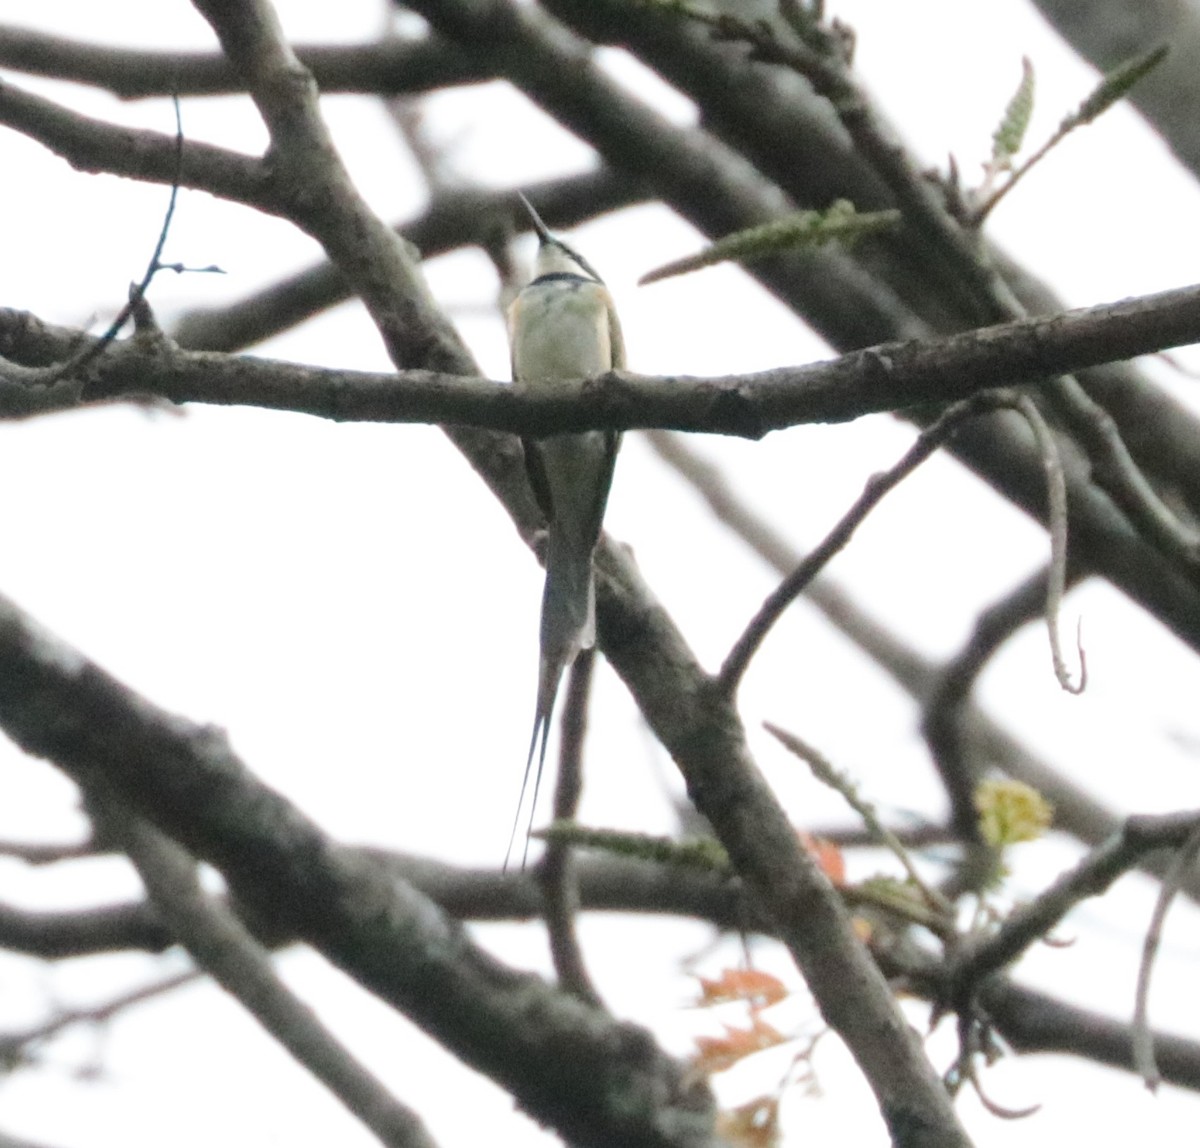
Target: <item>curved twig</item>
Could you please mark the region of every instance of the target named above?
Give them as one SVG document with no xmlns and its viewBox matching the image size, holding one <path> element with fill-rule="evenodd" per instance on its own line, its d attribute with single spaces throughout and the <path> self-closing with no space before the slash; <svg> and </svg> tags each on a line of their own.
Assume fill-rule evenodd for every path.
<svg viewBox="0 0 1200 1148">
<path fill-rule="evenodd" d="M 870 477 L 861 495 L 824 539 L 768 597 L 730 650 L 718 675 L 719 688 L 729 697 L 736 692 L 752 658 L 775 623 L 824 567 L 850 540 L 857 528 L 880 501 L 940 448 L 966 419 L 1016 404 L 1016 398 L 1011 392 L 984 393 L 948 409 L 919 434 L 913 445 L 893 467 Z"/>
<path fill-rule="evenodd" d="M 1142 957 L 1139 965 L 1132 1030 L 1133 1054 L 1135 1069 L 1151 1092 L 1156 1091 L 1162 1079 L 1155 1059 L 1153 1038 L 1148 1021 L 1148 1008 L 1151 973 L 1160 942 L 1167 912 L 1182 883 L 1184 876 L 1200 854 L 1200 823 L 1179 848 L 1161 885 L 1144 941 Z"/>
</svg>

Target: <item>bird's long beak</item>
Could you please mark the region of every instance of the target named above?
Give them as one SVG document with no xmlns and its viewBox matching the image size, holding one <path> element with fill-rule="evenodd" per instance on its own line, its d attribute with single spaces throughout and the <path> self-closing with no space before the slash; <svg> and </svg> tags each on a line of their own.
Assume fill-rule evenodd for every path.
<svg viewBox="0 0 1200 1148">
<path fill-rule="evenodd" d="M 516 195 L 526 210 L 532 222 L 533 227 L 541 242 L 545 243 L 551 239 L 550 232 L 532 205 L 523 193 L 518 190 Z"/>
</svg>

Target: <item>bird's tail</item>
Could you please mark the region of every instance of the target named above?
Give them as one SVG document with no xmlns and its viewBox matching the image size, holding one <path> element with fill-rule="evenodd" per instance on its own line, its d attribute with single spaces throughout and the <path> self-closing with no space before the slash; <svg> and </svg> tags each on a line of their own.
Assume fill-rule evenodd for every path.
<svg viewBox="0 0 1200 1148">
<path fill-rule="evenodd" d="M 511 861 L 520 826 L 535 756 L 537 765 L 526 821 L 532 827 L 544 767 L 551 719 L 562 674 L 581 649 L 593 647 L 595 640 L 595 592 L 592 565 L 592 546 L 582 544 L 556 523 L 550 525 L 546 556 L 546 576 L 542 604 L 539 676 L 534 723 L 521 790 L 504 865 L 506 872 Z M 530 835 L 526 830 L 520 868 L 525 868 Z"/>
</svg>

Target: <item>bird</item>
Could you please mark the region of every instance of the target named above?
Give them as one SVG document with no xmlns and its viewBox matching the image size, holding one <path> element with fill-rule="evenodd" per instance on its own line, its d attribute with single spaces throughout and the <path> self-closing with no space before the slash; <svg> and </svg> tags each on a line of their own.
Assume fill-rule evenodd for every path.
<svg viewBox="0 0 1200 1148">
<path fill-rule="evenodd" d="M 536 769 L 528 820 L 532 824 L 546 756 L 549 728 L 562 675 L 580 651 L 595 644 L 595 597 L 593 554 L 599 538 L 620 441 L 618 431 L 596 430 L 522 440 L 529 483 L 547 522 L 544 587 L 541 607 L 538 680 L 534 721 L 520 795 L 504 868 L 509 866 L 536 756 Z M 508 314 L 513 382 L 531 393 L 545 392 L 564 382 L 593 377 L 625 365 L 624 341 L 610 292 L 589 262 L 564 241 L 551 233 L 524 194 L 517 194 L 540 241 L 531 279 L 516 295 Z M 525 836 L 522 870 L 528 858 L 529 836 Z"/>
</svg>

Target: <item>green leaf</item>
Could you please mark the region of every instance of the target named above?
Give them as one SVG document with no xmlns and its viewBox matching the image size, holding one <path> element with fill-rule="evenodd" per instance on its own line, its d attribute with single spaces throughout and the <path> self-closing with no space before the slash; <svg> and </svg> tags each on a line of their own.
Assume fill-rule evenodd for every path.
<svg viewBox="0 0 1200 1148">
<path fill-rule="evenodd" d="M 1064 119 L 1059 131 L 1063 133 L 1091 122 L 1126 95 L 1133 86 L 1162 63 L 1169 51 L 1168 45 L 1162 44 L 1147 52 L 1124 62 L 1105 74 L 1100 84 L 1075 111 Z"/>
<path fill-rule="evenodd" d="M 1028 57 L 1022 57 L 1022 77 L 1017 89 L 1008 103 L 1002 120 L 993 134 L 992 168 L 997 169 L 1006 168 L 1022 147 L 1032 114 L 1034 104 L 1035 78 L 1033 67 Z"/>
<path fill-rule="evenodd" d="M 764 225 L 734 233 L 719 240 L 699 253 L 664 265 L 641 277 L 639 284 L 644 285 L 722 262 L 733 261 L 744 262 L 801 248 L 809 248 L 836 241 L 848 245 L 865 235 L 897 226 L 901 214 L 895 210 L 858 214 L 850 201 L 838 200 L 826 211 L 801 211 Z"/>
<path fill-rule="evenodd" d="M 1034 788 L 1022 782 L 1011 779 L 988 779 L 980 783 L 975 790 L 974 799 L 982 838 L 989 845 L 999 848 L 1022 842 L 1036 840 L 1047 832 L 1053 821 L 1053 805 Z"/>
</svg>

